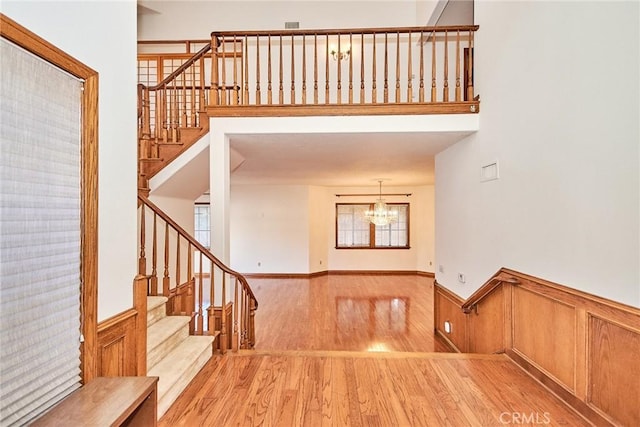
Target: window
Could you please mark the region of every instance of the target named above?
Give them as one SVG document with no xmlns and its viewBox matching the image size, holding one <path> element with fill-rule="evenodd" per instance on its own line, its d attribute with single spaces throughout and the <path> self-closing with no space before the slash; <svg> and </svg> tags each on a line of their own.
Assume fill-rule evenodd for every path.
<svg viewBox="0 0 640 427">
<path fill-rule="evenodd" d="M 194 236 L 197 241 L 208 249 L 210 249 L 210 238 L 211 234 L 210 229 L 210 204 L 196 204 L 194 207 Z"/>
<path fill-rule="evenodd" d="M 396 204 L 388 204 L 388 208 L 398 212 L 398 220 L 386 226 L 376 226 L 370 223 L 365 217 L 365 212 L 373 208 L 373 204 L 336 204 L 336 248 L 341 249 L 396 248 L 409 249 L 409 203 L 398 203 Z"/>
</svg>

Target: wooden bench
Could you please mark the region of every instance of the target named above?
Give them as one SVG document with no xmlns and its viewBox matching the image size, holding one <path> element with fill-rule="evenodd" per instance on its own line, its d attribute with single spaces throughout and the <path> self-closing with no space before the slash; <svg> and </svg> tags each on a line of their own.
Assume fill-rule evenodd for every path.
<svg viewBox="0 0 640 427">
<path fill-rule="evenodd" d="M 157 387 L 158 377 L 98 377 L 71 394 L 48 412 L 34 422 L 31 426 L 63 426 L 67 427 L 76 426 L 81 427 L 96 426 L 157 426 Z"/>
</svg>

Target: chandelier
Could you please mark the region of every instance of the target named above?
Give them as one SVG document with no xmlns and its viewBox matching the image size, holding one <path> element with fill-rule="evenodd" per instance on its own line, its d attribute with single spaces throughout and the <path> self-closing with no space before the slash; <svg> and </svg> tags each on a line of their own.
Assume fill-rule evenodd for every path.
<svg viewBox="0 0 640 427">
<path fill-rule="evenodd" d="M 382 192 L 381 188 L 382 184 L 382 180 L 379 180 L 379 197 L 374 206 L 372 210 L 365 211 L 365 218 L 370 222 L 377 226 L 384 226 L 394 222 L 398 219 L 398 212 L 395 210 L 390 210 L 382 197 Z"/>
</svg>

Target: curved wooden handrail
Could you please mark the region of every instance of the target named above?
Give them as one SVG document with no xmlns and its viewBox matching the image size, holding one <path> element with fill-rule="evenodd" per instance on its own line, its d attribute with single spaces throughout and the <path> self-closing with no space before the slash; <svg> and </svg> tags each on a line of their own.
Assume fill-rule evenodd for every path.
<svg viewBox="0 0 640 427">
<path fill-rule="evenodd" d="M 508 283 L 513 285 L 517 285 L 521 283 L 517 277 L 502 275 L 500 271 L 490 279 L 468 298 L 461 307 L 463 312 L 466 314 L 472 313 L 473 309 L 478 303 L 492 292 L 492 291 L 503 283 Z"/>
<path fill-rule="evenodd" d="M 192 236 L 145 196 L 138 194 L 138 199 L 142 204 L 147 206 L 157 215 L 174 229 L 193 246 L 202 253 L 224 272 L 236 277 L 240 282 L 245 290 L 255 302 L 255 308 L 257 309 L 258 305 L 258 301 L 255 296 L 246 279 L 243 275 L 233 270 L 228 267 Z"/>
<path fill-rule="evenodd" d="M 332 35 L 365 34 L 396 33 L 417 33 L 422 32 L 426 34 L 435 33 L 440 33 L 452 31 L 478 31 L 479 25 L 468 25 L 466 26 L 439 26 L 391 27 L 369 28 L 331 29 L 313 29 L 303 30 L 299 29 L 279 30 L 275 30 L 233 31 L 215 31 L 211 33 L 212 37 L 255 36 L 264 36 L 309 35 L 319 35 L 317 36 Z"/>
</svg>

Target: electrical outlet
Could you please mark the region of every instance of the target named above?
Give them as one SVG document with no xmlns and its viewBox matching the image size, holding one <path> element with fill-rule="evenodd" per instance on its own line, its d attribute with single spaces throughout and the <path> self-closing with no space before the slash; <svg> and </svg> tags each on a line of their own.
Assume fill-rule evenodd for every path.
<svg viewBox="0 0 640 427">
<path fill-rule="evenodd" d="M 464 273 L 459 272 L 458 275 L 458 282 L 463 283 L 465 283 L 466 282 L 466 278 Z"/>
<path fill-rule="evenodd" d="M 439 268 L 438 269 L 440 273 L 444 273 L 444 269 L 443 265 L 439 265 Z"/>
<path fill-rule="evenodd" d="M 450 334 L 452 330 L 452 326 L 450 321 L 445 321 L 444 324 L 444 332 L 448 334 Z"/>
</svg>

